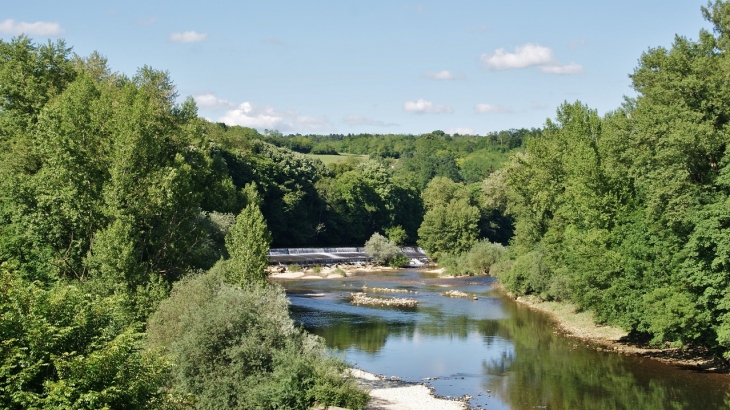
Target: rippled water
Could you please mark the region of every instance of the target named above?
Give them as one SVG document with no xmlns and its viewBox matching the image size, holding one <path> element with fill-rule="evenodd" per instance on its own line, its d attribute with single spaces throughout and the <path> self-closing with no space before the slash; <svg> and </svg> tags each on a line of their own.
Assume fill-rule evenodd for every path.
<svg viewBox="0 0 730 410">
<path fill-rule="evenodd" d="M 290 298 L 292 316 L 308 330 L 323 337 L 329 347 L 345 355 L 348 361 L 369 372 L 420 382 L 425 380 L 442 396 L 474 396 L 470 406 L 491 409 L 709 409 L 730 408 L 730 376 L 704 373 L 672 366 L 648 359 L 596 351 L 575 340 L 556 334 L 553 323 L 543 314 L 518 305 L 490 290 L 491 278 L 440 279 L 414 270 L 330 280 L 282 281 Z M 411 297 L 419 300 L 418 308 L 369 307 L 349 305 L 349 293 L 361 291 L 363 286 L 395 288 L 419 293 L 377 295 Z M 439 294 L 452 289 L 478 295 L 478 300 L 445 297 Z"/>
</svg>

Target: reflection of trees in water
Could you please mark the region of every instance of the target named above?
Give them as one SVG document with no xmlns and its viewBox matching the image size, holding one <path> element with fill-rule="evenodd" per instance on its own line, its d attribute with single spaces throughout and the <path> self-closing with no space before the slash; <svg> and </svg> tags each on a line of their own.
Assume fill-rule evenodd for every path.
<svg viewBox="0 0 730 410">
<path fill-rule="evenodd" d="M 307 327 L 310 331 L 325 338 L 328 347 L 344 350 L 354 348 L 370 353 L 377 353 L 383 348 L 389 336 L 412 339 L 415 333 L 436 337 L 448 336 L 463 339 L 475 330 L 483 337 L 484 349 L 504 348 L 504 340 L 510 341 L 513 347 L 502 352 L 501 356 L 483 363 L 484 375 L 481 388 L 489 390 L 514 409 L 530 409 L 540 405 L 550 409 L 701 409 L 730 408 L 727 380 L 679 370 L 651 361 L 640 364 L 635 360 L 617 354 L 599 353 L 586 348 L 580 341 L 553 334 L 553 328 L 544 315 L 511 303 L 505 303 L 502 308 L 506 310 L 508 319 L 498 320 L 475 320 L 466 315 L 449 315 L 436 307 L 420 306 L 412 321 L 397 321 L 392 318 L 339 313 L 328 316 L 327 325 Z"/>
<path fill-rule="evenodd" d="M 412 324 L 394 324 L 378 318 L 364 318 L 360 316 L 352 316 L 351 320 L 344 318 L 333 322 L 327 327 L 310 329 L 311 332 L 324 338 L 328 347 L 343 350 L 353 347 L 369 353 L 375 353 L 381 350 L 390 334 L 400 334 L 405 333 L 409 335 L 413 334 Z"/>
<path fill-rule="evenodd" d="M 467 338 L 470 331 L 488 327 L 488 321 L 476 321 L 465 315 L 444 315 L 438 308 L 424 307 L 418 307 L 420 321 L 403 322 L 393 321 L 380 317 L 342 314 L 332 315 L 325 326 L 308 326 L 307 330 L 325 339 L 328 347 L 343 350 L 353 347 L 369 353 L 375 353 L 381 350 L 389 336 L 412 339 L 417 330 L 419 334 L 431 336 L 448 336 L 461 339 Z M 484 342 L 491 345 L 491 339 Z M 493 334 L 482 334 L 491 336 Z"/>
<path fill-rule="evenodd" d="M 497 333 L 513 341 L 514 353 L 505 352 L 501 358 L 483 363 L 485 373 L 496 377 L 485 378 L 482 387 L 499 397 L 513 409 L 530 409 L 545 405 L 547 409 L 663 409 L 726 408 L 729 402 L 726 387 L 719 383 L 705 384 L 701 376 L 679 371 L 658 363 L 647 363 L 637 367 L 633 361 L 617 354 L 600 354 L 584 347 L 579 341 L 555 335 L 546 324 L 544 316 L 521 307 L 504 306 L 512 311 L 509 319 L 492 322 L 500 328 Z M 666 373 L 673 371 L 678 373 L 676 378 Z M 661 373 L 662 378 L 656 378 Z"/>
</svg>

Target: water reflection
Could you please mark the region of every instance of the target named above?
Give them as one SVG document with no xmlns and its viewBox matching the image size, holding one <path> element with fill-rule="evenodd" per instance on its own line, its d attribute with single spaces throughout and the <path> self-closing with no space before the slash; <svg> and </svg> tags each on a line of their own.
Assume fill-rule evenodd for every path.
<svg viewBox="0 0 730 410">
<path fill-rule="evenodd" d="M 415 382 L 427 377 L 439 379 L 429 381 L 440 395 L 460 396 L 466 394 L 476 397 L 472 404 L 494 409 L 707 409 L 730 408 L 729 376 L 697 373 L 645 359 L 595 351 L 575 340 L 556 335 L 550 321 L 542 314 L 529 310 L 490 292 L 490 278 L 451 280 L 419 277 L 417 272 L 409 271 L 404 276 L 366 277 L 336 281 L 290 282 L 285 284 L 292 300 L 292 315 L 309 330 L 325 339 L 328 346 L 344 353 L 350 361 L 371 372 L 398 376 Z M 349 292 L 358 291 L 362 286 L 395 287 L 419 291 L 408 296 L 417 298 L 421 304 L 415 309 L 376 308 L 350 305 L 346 299 Z M 479 300 L 448 298 L 440 295 L 445 289 L 455 289 L 479 295 Z M 312 298 L 305 293 L 324 293 L 326 297 Z"/>
</svg>

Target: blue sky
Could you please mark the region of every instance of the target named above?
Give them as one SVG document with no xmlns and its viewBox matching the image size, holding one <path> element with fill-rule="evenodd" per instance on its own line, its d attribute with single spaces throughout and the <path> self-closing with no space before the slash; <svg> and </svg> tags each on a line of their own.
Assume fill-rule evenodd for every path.
<svg viewBox="0 0 730 410">
<path fill-rule="evenodd" d="M 22 31 L 38 42 L 62 38 L 82 57 L 96 50 L 107 57 L 112 70 L 131 75 L 142 65 L 169 71 L 182 99 L 190 95 L 197 100 L 200 115 L 212 120 L 286 133 L 423 133 L 438 129 L 451 133 L 485 133 L 509 128 L 540 127 L 562 102 L 579 100 L 602 114 L 619 106 L 624 95 L 634 96 L 628 75 L 634 70 L 642 53 L 652 47 L 670 47 L 676 34 L 697 40 L 700 28 L 711 29 L 699 11 L 705 1 L 445 1 L 241 1 L 237 2 L 149 1 L 4 1 L 0 11 L 0 38 L 7 41 Z"/>
</svg>

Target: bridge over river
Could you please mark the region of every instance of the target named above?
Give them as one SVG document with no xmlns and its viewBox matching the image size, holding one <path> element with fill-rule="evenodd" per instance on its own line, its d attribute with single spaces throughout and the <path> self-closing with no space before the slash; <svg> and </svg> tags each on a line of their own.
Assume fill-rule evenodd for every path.
<svg viewBox="0 0 730 410">
<path fill-rule="evenodd" d="M 364 248 L 358 247 L 337 247 L 335 248 L 278 248 L 270 249 L 268 255 L 271 264 L 285 264 L 296 263 L 303 266 L 312 265 L 320 265 L 344 263 L 355 264 L 369 262 L 373 260 L 364 252 Z M 429 260 L 425 252 L 422 248 L 412 247 L 401 247 L 400 252 L 406 255 L 411 261 L 411 266 L 420 266 L 429 262 Z"/>
</svg>

